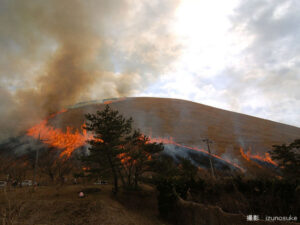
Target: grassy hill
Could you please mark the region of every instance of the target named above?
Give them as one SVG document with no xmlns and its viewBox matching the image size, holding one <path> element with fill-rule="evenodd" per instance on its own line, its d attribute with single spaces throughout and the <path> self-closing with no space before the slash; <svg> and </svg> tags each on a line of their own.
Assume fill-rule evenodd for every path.
<svg viewBox="0 0 300 225">
<path fill-rule="evenodd" d="M 140 129 L 146 134 L 156 137 L 172 137 L 178 143 L 189 146 L 193 146 L 206 149 L 206 145 L 202 142 L 203 137 L 213 140 L 212 151 L 219 154 L 228 153 L 235 155 L 239 155 L 239 147 L 246 149 L 251 148 L 252 153 L 264 153 L 271 149 L 272 145 L 277 144 L 288 143 L 300 137 L 300 128 L 255 117 L 216 108 L 188 101 L 175 99 L 138 97 L 139 98 L 128 98 L 101 103 L 81 104 L 79 107 L 71 108 L 66 112 L 58 115 L 49 121 L 51 125 L 64 129 L 68 126 L 76 128 L 80 128 L 84 121 L 84 114 L 89 113 L 93 113 L 104 108 L 106 103 L 109 103 L 111 107 L 118 110 L 127 117 L 133 117 L 135 126 Z"/>
</svg>

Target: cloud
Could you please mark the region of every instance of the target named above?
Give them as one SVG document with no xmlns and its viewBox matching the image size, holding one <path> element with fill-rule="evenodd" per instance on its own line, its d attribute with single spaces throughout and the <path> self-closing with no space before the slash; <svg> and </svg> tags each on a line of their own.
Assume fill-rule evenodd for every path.
<svg viewBox="0 0 300 225">
<path fill-rule="evenodd" d="M 242 62 L 240 66 L 230 67 L 223 71 L 226 77 L 232 76 L 236 78 L 235 82 L 231 82 L 234 92 L 240 96 L 240 104 L 244 113 L 246 109 L 252 114 L 299 126 L 300 116 L 295 116 L 295 112 L 300 111 L 300 89 L 296 87 L 300 85 L 300 44 L 298 41 L 300 37 L 300 29 L 298 25 L 300 21 L 300 5 L 298 1 L 242 1 L 239 7 L 235 9 L 235 14 L 232 18 L 233 30 L 243 37 L 252 37 L 248 46 L 241 52 Z M 245 96 L 252 91 L 254 96 Z"/>
<path fill-rule="evenodd" d="M 199 26 L 196 33 L 196 40 L 199 42 L 192 43 L 192 48 L 184 51 L 184 55 L 178 65 L 177 70 L 160 79 L 159 83 L 152 86 L 144 93 L 148 95 L 182 98 L 213 106 L 222 108 L 293 125 L 300 127 L 300 100 L 300 47 L 300 3 L 295 0 L 280 0 L 276 1 L 266 0 L 248 0 L 239 1 L 237 5 L 228 6 L 228 10 L 221 11 L 222 15 L 218 15 L 212 9 L 205 21 L 204 26 Z M 223 29 L 225 25 L 222 25 L 221 29 L 214 25 L 220 21 L 226 25 L 228 20 L 228 29 Z M 205 4 L 199 3 L 202 10 L 206 11 Z M 215 34 L 211 31 L 216 29 L 221 32 Z M 212 17 L 216 17 L 214 21 L 210 22 Z M 192 35 L 189 39 L 194 40 Z"/>
</svg>

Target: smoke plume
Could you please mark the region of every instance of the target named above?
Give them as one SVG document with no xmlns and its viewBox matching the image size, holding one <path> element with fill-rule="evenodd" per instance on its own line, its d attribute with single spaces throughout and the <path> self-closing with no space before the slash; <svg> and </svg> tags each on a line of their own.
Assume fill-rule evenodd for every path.
<svg viewBox="0 0 300 225">
<path fill-rule="evenodd" d="M 130 95 L 135 95 L 158 76 L 168 70 L 179 53 L 180 49 L 172 32 L 169 28 L 177 2 L 169 0 L 155 1 L 109 0 L 89 0 L 85 1 L 77 0 L 54 0 L 50 1 L 30 0 L 26 1 L 18 0 L 2 0 L 0 4 L 0 49 L 1 53 L 0 60 L 0 124 L 0 140 L 20 131 L 49 114 L 80 101 Z"/>
</svg>

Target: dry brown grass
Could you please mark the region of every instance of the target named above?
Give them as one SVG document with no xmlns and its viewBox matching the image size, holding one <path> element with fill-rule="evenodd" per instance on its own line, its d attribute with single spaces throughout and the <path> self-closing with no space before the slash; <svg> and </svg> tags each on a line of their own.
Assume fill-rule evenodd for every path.
<svg viewBox="0 0 300 225">
<path fill-rule="evenodd" d="M 114 102 L 110 104 L 111 107 L 118 110 L 127 117 L 131 116 L 134 120 L 135 126 L 139 128 L 145 133 L 149 135 L 151 130 L 154 137 L 173 137 L 176 142 L 191 146 L 206 148 L 205 144 L 202 142 L 202 138 L 209 138 L 214 141 L 212 148 L 213 152 L 217 152 L 221 154 L 229 151 L 233 154 L 240 155 L 239 150 L 242 144 L 246 148 L 251 147 L 253 152 L 258 152 L 263 153 L 271 149 L 272 145 L 277 144 L 288 143 L 300 137 L 300 128 L 241 114 L 215 108 L 193 102 L 175 99 L 159 98 L 129 98 L 123 101 Z M 84 114 L 88 113 L 94 113 L 98 110 L 102 110 L 105 106 L 104 104 L 97 104 L 69 110 L 65 113 L 59 115 L 51 121 L 52 125 L 63 128 L 67 126 L 80 127 L 84 121 Z"/>
<path fill-rule="evenodd" d="M 229 213 L 224 212 L 220 207 L 201 204 L 199 203 L 191 202 L 180 199 L 177 205 L 176 216 L 178 218 L 176 224 L 181 225 L 199 225 L 203 224 L 216 225 L 245 225 L 249 224 L 262 225 L 299 225 L 299 223 L 289 222 L 285 222 L 275 221 L 277 222 L 269 221 L 264 221 L 262 220 L 253 222 L 253 221 L 246 221 L 246 215 Z"/>
<path fill-rule="evenodd" d="M 1 204 L 0 211 L 0 221 L 2 225 L 13 225 L 18 223 L 18 219 L 23 209 L 23 202 L 21 201 L 17 201 L 14 195 L 14 197 L 13 197 L 9 194 L 8 194 L 6 189 L 4 189 L 0 199 L 1 199 L 0 204 Z"/>
<path fill-rule="evenodd" d="M 84 188 L 95 188 L 95 186 L 89 186 L 71 185 L 60 187 L 51 186 L 45 187 L 39 187 L 33 192 L 31 188 L 17 188 L 5 193 L 2 189 L 0 195 L 0 209 L 2 213 L 1 224 L 6 225 L 22 224 L 27 225 L 97 225 L 101 224 L 108 225 L 153 225 L 164 224 L 158 218 L 158 213 L 156 209 L 156 202 L 153 202 L 154 205 L 137 205 L 130 203 L 131 207 L 118 199 L 123 199 L 121 192 L 117 199 L 111 196 L 111 185 L 103 185 L 100 192 L 91 193 L 82 199 L 78 198 L 78 192 Z M 144 197 L 132 197 L 134 203 L 139 204 L 139 198 L 141 202 Z M 153 195 L 149 191 L 148 194 Z"/>
</svg>

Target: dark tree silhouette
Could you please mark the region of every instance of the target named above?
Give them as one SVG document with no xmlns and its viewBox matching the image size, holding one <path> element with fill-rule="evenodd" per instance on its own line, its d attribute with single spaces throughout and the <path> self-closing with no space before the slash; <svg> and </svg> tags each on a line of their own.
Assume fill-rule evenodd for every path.
<svg viewBox="0 0 300 225">
<path fill-rule="evenodd" d="M 120 158 L 117 156 L 125 151 L 123 147 L 126 142 L 126 139 L 130 134 L 132 130 L 132 118 L 126 119 L 116 110 L 111 109 L 107 104 L 103 111 L 97 111 L 96 114 L 87 114 L 86 118 L 88 121 L 85 127 L 85 129 L 93 133 L 95 138 L 87 142 L 92 146 L 89 148 L 90 154 L 83 160 L 87 161 L 100 164 L 102 168 L 110 167 L 114 180 L 114 191 L 115 195 L 118 191 L 118 180 L 121 175 L 120 170 Z"/>
<path fill-rule="evenodd" d="M 103 111 L 97 111 L 96 114 L 87 114 L 86 117 L 88 121 L 85 129 L 93 133 L 95 137 L 87 142 L 92 146 L 89 148 L 90 152 L 87 156 L 82 158 L 83 162 L 89 167 L 88 172 L 97 176 L 103 176 L 103 172 L 112 175 L 114 180 L 114 193 L 118 193 L 118 180 L 121 180 L 124 187 L 134 188 L 138 189 L 138 184 L 142 174 L 146 171 L 150 171 L 152 165 L 160 152 L 164 149 L 162 143 L 151 142 L 148 137 L 144 135 L 138 130 L 133 130 L 132 125 L 133 121 L 132 118 L 126 119 L 116 110 L 111 109 L 108 105 Z"/>
<path fill-rule="evenodd" d="M 140 179 L 142 173 L 153 170 L 152 166 L 154 162 L 158 158 L 158 154 L 165 149 L 162 143 L 150 142 L 150 139 L 146 136 L 142 134 L 139 130 L 135 130 L 131 136 L 126 139 L 127 143 L 124 147 L 125 152 L 123 153 L 121 158 L 122 162 L 123 169 L 126 175 L 127 179 L 127 186 L 131 187 L 132 185 L 136 190 L 138 187 L 138 183 Z"/>
<path fill-rule="evenodd" d="M 273 151 L 269 151 L 273 160 L 276 160 L 285 177 L 288 178 L 300 179 L 300 139 L 295 140 L 295 141 L 288 145 L 285 144 L 281 145 L 274 145 L 273 147 Z"/>
</svg>

